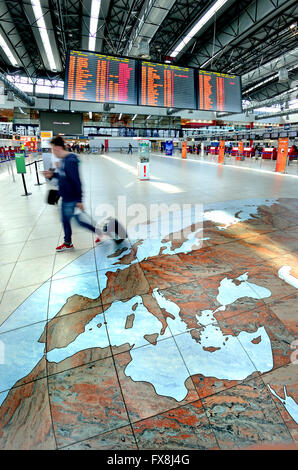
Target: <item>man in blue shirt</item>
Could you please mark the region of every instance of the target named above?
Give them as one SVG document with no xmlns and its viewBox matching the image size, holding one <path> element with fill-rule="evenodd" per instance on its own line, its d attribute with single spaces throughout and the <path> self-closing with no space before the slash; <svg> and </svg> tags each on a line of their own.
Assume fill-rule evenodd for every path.
<svg viewBox="0 0 298 470">
<path fill-rule="evenodd" d="M 76 155 L 66 150 L 65 143 L 62 137 L 58 136 L 51 139 L 51 144 L 52 150 L 55 156 L 60 159 L 60 164 L 57 171 L 45 171 L 44 176 L 49 179 L 57 178 L 59 183 L 59 193 L 62 199 L 62 203 L 61 212 L 64 231 L 64 243 L 56 248 L 57 252 L 68 250 L 73 250 L 71 225 L 70 222 L 73 216 L 79 224 L 89 230 L 95 233 L 96 231 L 95 227 L 81 220 L 79 212 L 85 210 L 82 201 L 82 188 L 78 169 L 79 161 Z M 101 239 L 97 238 L 94 243 L 99 243 Z"/>
</svg>

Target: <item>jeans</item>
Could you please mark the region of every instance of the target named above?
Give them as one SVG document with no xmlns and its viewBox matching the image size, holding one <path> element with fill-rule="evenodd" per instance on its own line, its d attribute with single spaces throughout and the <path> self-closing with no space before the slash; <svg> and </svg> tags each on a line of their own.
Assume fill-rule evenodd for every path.
<svg viewBox="0 0 298 470">
<path fill-rule="evenodd" d="M 78 202 L 64 202 L 62 201 L 61 213 L 62 217 L 62 222 L 64 230 L 64 242 L 67 244 L 71 244 L 71 239 L 72 233 L 71 226 L 70 222 L 72 217 L 74 217 L 79 225 L 80 225 L 93 232 L 95 232 L 95 227 L 87 223 L 82 221 L 79 214 L 74 214 L 77 203 Z"/>
</svg>

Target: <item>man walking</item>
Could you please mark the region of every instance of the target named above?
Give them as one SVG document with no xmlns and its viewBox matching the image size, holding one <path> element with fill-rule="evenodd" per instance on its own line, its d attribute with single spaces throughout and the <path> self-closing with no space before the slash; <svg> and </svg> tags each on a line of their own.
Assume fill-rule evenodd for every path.
<svg viewBox="0 0 298 470">
<path fill-rule="evenodd" d="M 82 201 L 82 188 L 78 169 L 79 161 L 76 155 L 66 150 L 65 143 L 62 137 L 58 136 L 51 139 L 51 145 L 53 153 L 56 157 L 60 159 L 60 164 L 57 171 L 45 171 L 44 176 L 49 179 L 57 178 L 59 183 L 59 192 L 62 199 L 61 216 L 62 214 L 62 222 L 64 230 L 64 243 L 56 248 L 56 252 L 67 251 L 75 249 L 72 243 L 72 231 L 70 221 L 73 216 L 79 224 L 94 233 L 97 231 L 94 226 L 81 220 L 79 212 L 85 210 Z M 101 239 L 97 238 L 94 243 L 99 243 Z"/>
<path fill-rule="evenodd" d="M 128 150 L 127 154 L 128 152 L 128 154 L 132 154 L 132 147 L 131 143 L 129 143 Z"/>
</svg>

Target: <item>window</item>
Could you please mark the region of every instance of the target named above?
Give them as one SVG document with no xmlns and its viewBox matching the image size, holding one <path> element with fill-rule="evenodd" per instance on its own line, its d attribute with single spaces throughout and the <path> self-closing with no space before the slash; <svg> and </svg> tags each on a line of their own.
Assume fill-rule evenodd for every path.
<svg viewBox="0 0 298 470">
<path fill-rule="evenodd" d="M 63 95 L 64 93 L 64 88 L 59 87 L 43 86 L 37 85 L 35 90 L 36 92 L 36 94 L 50 94 Z"/>
</svg>

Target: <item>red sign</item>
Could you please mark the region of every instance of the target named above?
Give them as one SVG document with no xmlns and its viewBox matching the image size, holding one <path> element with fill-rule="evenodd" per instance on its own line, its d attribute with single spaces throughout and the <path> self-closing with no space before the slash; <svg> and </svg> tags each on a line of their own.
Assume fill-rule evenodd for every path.
<svg viewBox="0 0 298 470">
<path fill-rule="evenodd" d="M 244 146 L 243 142 L 239 142 L 238 145 L 239 154 L 242 155 L 243 155 Z"/>
<path fill-rule="evenodd" d="M 288 152 L 288 138 L 279 138 L 278 152 L 276 164 L 276 172 L 284 172 L 286 167 L 287 158 Z"/>
<path fill-rule="evenodd" d="M 223 163 L 224 159 L 225 145 L 225 141 L 221 140 L 219 143 L 219 150 L 218 163 Z"/>
</svg>

